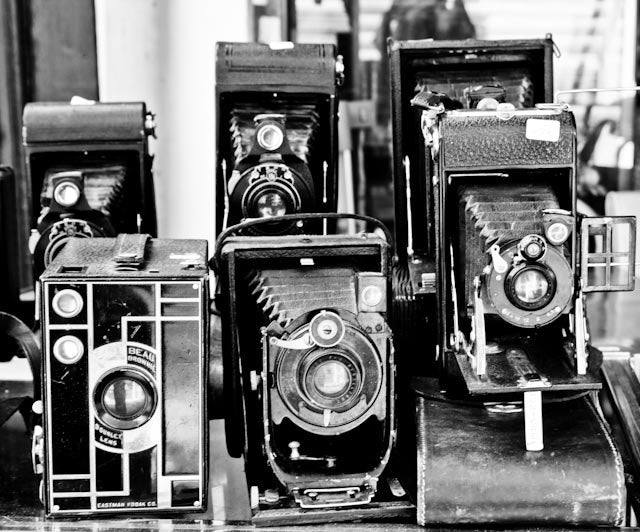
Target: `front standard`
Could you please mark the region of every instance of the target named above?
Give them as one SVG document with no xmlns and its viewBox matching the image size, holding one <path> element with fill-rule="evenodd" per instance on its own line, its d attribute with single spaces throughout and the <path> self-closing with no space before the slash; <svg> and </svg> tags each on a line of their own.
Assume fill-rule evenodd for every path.
<svg viewBox="0 0 640 532">
<path fill-rule="evenodd" d="M 34 460 L 42 465 L 45 508 L 49 516 L 111 512 L 195 511 L 204 509 L 207 498 L 207 430 L 204 394 L 206 381 L 207 293 L 206 242 L 182 240 L 148 240 L 147 235 L 122 235 L 116 239 L 74 239 L 44 273 L 41 280 L 43 363 L 43 429 L 34 440 Z"/>
</svg>

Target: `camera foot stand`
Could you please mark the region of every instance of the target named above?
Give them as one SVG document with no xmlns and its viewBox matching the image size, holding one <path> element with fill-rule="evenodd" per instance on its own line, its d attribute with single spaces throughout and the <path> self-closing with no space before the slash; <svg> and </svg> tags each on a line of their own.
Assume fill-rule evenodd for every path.
<svg viewBox="0 0 640 532">
<path fill-rule="evenodd" d="M 523 393 L 525 430 L 525 445 L 527 451 L 540 451 L 544 448 L 543 433 L 542 410 L 542 391 L 530 391 Z"/>
<path fill-rule="evenodd" d="M 280 497 L 270 504 L 266 504 L 258 492 L 256 499 L 259 503 L 252 508 L 252 524 L 257 527 L 280 527 L 288 525 L 321 524 L 357 521 L 377 521 L 400 520 L 409 522 L 415 519 L 415 506 L 397 479 L 384 477 L 379 484 L 375 497 L 370 503 L 361 505 L 342 507 L 320 507 L 312 509 L 302 509 L 291 496 Z"/>
<path fill-rule="evenodd" d="M 583 296 L 581 291 L 575 301 L 574 317 L 575 321 L 575 329 L 576 361 L 576 373 L 579 375 L 585 375 L 587 371 L 587 347 L 588 336 L 584 311 Z"/>
<path fill-rule="evenodd" d="M 472 335 L 474 358 L 476 375 L 480 376 L 485 375 L 487 370 L 486 351 L 486 338 L 484 314 L 484 306 L 480 294 L 480 290 L 481 284 L 480 280 L 477 276 L 474 280 L 474 299 L 472 325 Z"/>
</svg>

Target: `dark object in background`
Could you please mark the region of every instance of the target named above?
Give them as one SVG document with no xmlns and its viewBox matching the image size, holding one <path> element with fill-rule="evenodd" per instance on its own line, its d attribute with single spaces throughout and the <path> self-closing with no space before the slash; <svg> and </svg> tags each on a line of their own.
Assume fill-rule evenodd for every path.
<svg viewBox="0 0 640 532">
<path fill-rule="evenodd" d="M 40 349 L 35 333 L 28 328 L 20 319 L 8 313 L 0 312 L 0 362 L 9 362 L 15 357 L 26 358 L 29 363 L 33 381 L 24 380 L 16 381 L 8 380 L 6 375 L 0 375 L 0 383 L 3 392 L 0 398 L 0 428 L 15 412 L 20 411 L 28 428 L 32 426 L 32 418 L 31 405 L 34 399 L 38 399 L 40 395 L 40 364 L 41 360 Z"/>
<path fill-rule="evenodd" d="M 23 118 L 25 151 L 32 199 L 32 229 L 30 243 L 36 279 L 71 237 L 113 237 L 119 233 L 145 232 L 156 235 L 156 216 L 153 181 L 151 170 L 152 157 L 148 154 L 148 136 L 154 134 L 153 114 L 148 112 L 144 103 L 96 103 L 88 105 L 75 105 L 63 103 L 30 103 L 25 106 Z"/>
<path fill-rule="evenodd" d="M 457 41 L 388 41 L 390 63 L 393 107 L 394 152 L 395 220 L 396 226 L 395 237 L 396 251 L 404 263 L 407 255 L 408 223 L 406 192 L 408 186 L 411 192 L 411 221 L 413 232 L 413 251 L 418 258 L 425 254 L 433 256 L 433 203 L 428 184 L 431 178 L 425 165 L 425 150 L 420 121 L 416 119 L 417 114 L 410 104 L 413 97 L 422 91 L 441 93 L 466 105 L 465 92 L 474 87 L 498 84 L 506 90 L 505 101 L 519 108 L 530 107 L 537 103 L 553 101 L 552 70 L 553 42 L 549 36 L 545 39 L 490 41 L 463 40 Z M 407 156 L 410 163 L 407 183 L 404 162 Z"/>
<path fill-rule="evenodd" d="M 393 347 L 388 323 L 389 271 L 389 242 L 373 234 L 263 237 L 234 236 L 224 232 L 217 244 L 225 369 L 226 425 L 227 446 L 231 456 L 245 456 L 247 479 L 251 492 L 255 524 L 277 524 L 274 519 L 288 516 L 292 522 L 319 522 L 318 514 L 333 509 L 327 521 L 341 521 L 367 517 L 368 512 L 391 515 L 408 510 L 408 506 L 385 507 L 384 501 L 392 500 L 385 474 L 395 436 Z"/>
<path fill-rule="evenodd" d="M 377 41 L 381 57 L 378 70 L 377 121 L 379 125 L 386 129 L 391 119 L 391 103 L 389 97 L 389 58 L 387 52 L 387 43 L 389 38 L 396 41 L 432 39 L 438 41 L 472 39 L 476 37 L 475 28 L 467 13 L 462 0 L 456 0 L 450 8 L 448 0 L 395 0 L 384 16 Z"/>
<path fill-rule="evenodd" d="M 197 511 L 205 509 L 208 498 L 208 425 L 205 399 L 208 364 L 208 275 L 206 242 L 193 240 L 155 240 L 146 235 L 121 235 L 116 239 L 72 239 L 44 273 L 40 281 L 43 359 L 43 429 L 35 442 L 35 460 L 43 478 L 46 515 L 89 515 L 113 513 Z"/>
<path fill-rule="evenodd" d="M 216 211 L 216 234 L 244 219 L 267 217 L 304 212 L 335 212 L 337 201 L 337 87 L 342 81 L 342 63 L 333 45 L 293 44 L 289 47 L 278 47 L 255 43 L 218 43 L 216 65 L 217 128 Z M 252 232 L 262 234 L 280 234 L 299 232 L 299 228 L 274 224 L 253 227 Z"/>
<path fill-rule="evenodd" d="M 20 283 L 17 232 L 17 220 L 15 186 L 15 176 L 11 168 L 4 166 L 0 166 L 0 287 L 0 311 L 16 312 L 19 302 L 19 291 Z"/>
</svg>

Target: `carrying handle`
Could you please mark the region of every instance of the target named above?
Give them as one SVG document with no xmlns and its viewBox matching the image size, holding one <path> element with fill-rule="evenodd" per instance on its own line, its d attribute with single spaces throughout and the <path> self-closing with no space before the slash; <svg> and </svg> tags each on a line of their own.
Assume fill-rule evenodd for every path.
<svg viewBox="0 0 640 532">
<path fill-rule="evenodd" d="M 149 234 L 121 234 L 117 236 L 115 247 L 114 255 L 112 260 L 116 263 L 116 269 L 121 270 L 136 270 L 141 269 L 145 259 L 146 244 L 151 237 Z"/>
<path fill-rule="evenodd" d="M 221 260 L 221 251 L 225 241 L 236 233 L 250 227 L 272 223 L 287 221 L 301 221 L 310 220 L 333 219 L 337 220 L 344 219 L 351 219 L 358 220 L 373 224 L 382 230 L 389 245 L 393 242 L 391 233 L 387 227 L 379 220 L 369 216 L 347 213 L 300 213 L 264 218 L 252 219 L 239 223 L 228 228 L 220 234 L 216 241 L 215 252 L 209 263 L 210 267 L 215 272 L 219 272 L 218 268 Z"/>
</svg>

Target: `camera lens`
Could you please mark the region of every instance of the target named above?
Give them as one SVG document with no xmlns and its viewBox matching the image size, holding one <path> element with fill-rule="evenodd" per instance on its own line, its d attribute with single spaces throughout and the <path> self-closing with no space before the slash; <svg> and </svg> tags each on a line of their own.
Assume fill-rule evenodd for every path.
<svg viewBox="0 0 640 532">
<path fill-rule="evenodd" d="M 52 301 L 52 308 L 58 315 L 64 318 L 72 318 L 78 315 L 82 310 L 84 303 L 81 295 L 77 291 L 70 289 L 64 289 L 55 294 Z"/>
<path fill-rule="evenodd" d="M 67 335 L 60 338 L 54 343 L 53 352 L 54 357 L 60 362 L 64 364 L 72 364 L 80 360 L 84 353 L 84 346 L 79 338 L 71 335 Z"/>
<path fill-rule="evenodd" d="M 334 360 L 322 363 L 315 368 L 315 373 L 313 376 L 313 385 L 320 394 L 329 397 L 334 397 L 342 395 L 349 389 L 351 382 L 351 376 L 347 367 L 340 362 Z"/>
<path fill-rule="evenodd" d="M 505 281 L 505 287 L 506 295 L 515 306 L 521 309 L 532 311 L 539 310 L 545 307 L 553 298 L 555 294 L 557 285 L 554 272 L 546 265 L 539 263 L 524 263 L 511 270 Z"/>
<path fill-rule="evenodd" d="M 135 418 L 143 412 L 150 398 L 147 394 L 143 386 L 137 381 L 131 378 L 123 377 L 115 380 L 108 384 L 103 393 L 103 404 L 107 413 L 118 419 L 125 420 Z"/>
<path fill-rule="evenodd" d="M 64 181 L 56 186 L 53 194 L 56 202 L 64 207 L 71 207 L 77 203 L 80 197 L 80 189 L 74 182 L 68 181 Z"/>
<path fill-rule="evenodd" d="M 273 124 L 266 124 L 258 129 L 257 136 L 257 142 L 262 148 L 269 151 L 273 151 L 277 149 L 282 145 L 284 138 L 284 133 L 279 127 Z"/>
<path fill-rule="evenodd" d="M 282 195 L 276 192 L 268 192 L 259 196 L 256 201 L 256 209 L 260 217 L 271 217 L 285 215 L 287 210 L 286 202 Z"/>
<path fill-rule="evenodd" d="M 138 370 L 120 368 L 105 375 L 97 384 L 94 393 L 94 404 L 98 417 L 106 424 L 116 429 L 129 430 L 139 427 L 148 421 L 152 416 L 156 408 L 157 397 L 154 386 L 150 380 Z"/>
<path fill-rule="evenodd" d="M 545 276 L 539 271 L 530 269 L 524 271 L 514 279 L 514 291 L 517 297 L 522 301 L 528 304 L 539 302 L 547 293 L 549 288 L 549 284 Z"/>
<path fill-rule="evenodd" d="M 351 352 L 340 350 L 326 350 L 322 349 L 309 352 L 303 359 L 297 377 L 297 384 L 300 391 L 300 396 L 311 408 L 344 411 L 352 408 L 357 401 L 362 388 L 364 375 L 356 356 Z"/>
</svg>

